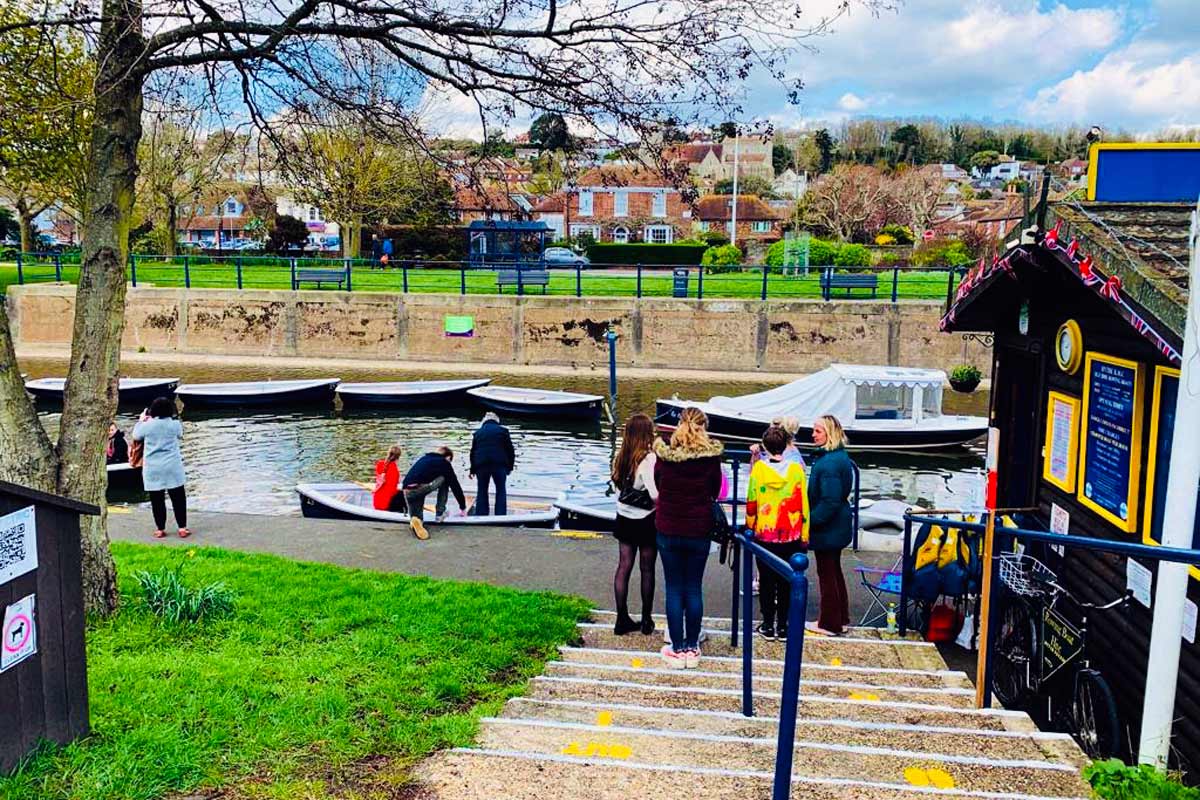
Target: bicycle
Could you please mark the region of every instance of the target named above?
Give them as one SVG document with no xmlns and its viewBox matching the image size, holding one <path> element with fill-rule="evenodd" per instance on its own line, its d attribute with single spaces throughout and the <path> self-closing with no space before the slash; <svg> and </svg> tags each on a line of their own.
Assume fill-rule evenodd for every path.
<svg viewBox="0 0 1200 800">
<path fill-rule="evenodd" d="M 1110 686 L 1101 673 L 1091 666 L 1087 650 L 1089 614 L 1119 606 L 1127 611 L 1132 592 L 1104 605 L 1079 601 L 1057 582 L 1057 575 L 1038 560 L 1027 555 L 1007 554 L 998 557 L 1000 580 L 1013 596 L 1001 609 L 993 654 L 993 691 L 1004 707 L 1030 709 L 1034 700 L 1045 698 L 1047 719 L 1052 726 L 1070 733 L 1092 760 L 1114 756 L 1120 742 L 1116 705 Z M 1080 624 L 1076 626 L 1058 610 L 1059 599 L 1066 597 L 1079 609 Z M 1070 697 L 1069 706 L 1062 708 L 1062 697 Z"/>
</svg>

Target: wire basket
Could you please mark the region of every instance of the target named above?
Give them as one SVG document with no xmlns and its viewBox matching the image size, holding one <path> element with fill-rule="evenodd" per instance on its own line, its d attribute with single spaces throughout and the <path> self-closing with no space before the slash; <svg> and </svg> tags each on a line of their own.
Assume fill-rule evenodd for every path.
<svg viewBox="0 0 1200 800">
<path fill-rule="evenodd" d="M 1031 597 L 1045 595 L 1052 591 L 1048 584 L 1057 580 L 1057 575 L 1037 559 L 1027 555 L 1013 553 L 999 555 L 999 578 L 1015 594 Z"/>
</svg>

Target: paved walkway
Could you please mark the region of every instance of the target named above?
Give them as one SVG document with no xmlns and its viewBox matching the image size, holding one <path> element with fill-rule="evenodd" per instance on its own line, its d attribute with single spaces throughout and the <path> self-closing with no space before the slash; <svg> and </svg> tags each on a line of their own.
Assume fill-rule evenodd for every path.
<svg viewBox="0 0 1200 800">
<path fill-rule="evenodd" d="M 173 536 L 160 542 L 149 537 L 153 524 L 147 507 L 109 513 L 109 531 L 113 539 L 168 546 L 214 546 L 366 569 L 461 580 L 471 580 L 532 590 L 547 590 L 583 596 L 600 608 L 613 608 L 612 583 L 617 547 L 610 535 L 597 534 L 581 539 L 564 536 L 562 532 L 491 527 L 441 529 L 430 524 L 431 540 L 418 542 L 405 527 L 371 523 L 241 514 L 189 512 L 189 519 L 195 534 L 185 542 Z M 729 616 L 731 571 L 713 556 L 706 574 L 705 587 L 709 614 Z M 856 620 L 868 603 L 866 595 L 854 582 L 852 570 L 856 557 L 869 566 L 891 566 L 896 554 L 864 552 L 844 556 L 853 616 Z M 640 607 L 638 596 L 638 570 L 631 578 L 630 604 L 635 614 Z M 810 593 L 809 616 L 815 619 L 817 604 L 815 569 L 809 573 L 814 590 Z M 660 562 L 655 600 L 656 611 L 664 611 Z"/>
</svg>

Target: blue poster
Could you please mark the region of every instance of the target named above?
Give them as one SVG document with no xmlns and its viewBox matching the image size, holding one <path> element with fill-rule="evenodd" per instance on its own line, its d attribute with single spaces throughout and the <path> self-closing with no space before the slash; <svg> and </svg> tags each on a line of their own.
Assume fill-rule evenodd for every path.
<svg viewBox="0 0 1200 800">
<path fill-rule="evenodd" d="M 1151 485 L 1151 500 L 1149 526 L 1144 537 L 1155 544 L 1162 543 L 1162 529 L 1172 449 L 1179 384 L 1179 377 L 1163 374 L 1161 378 L 1159 394 L 1157 399 L 1158 419 L 1156 438 L 1149 445 L 1155 455 L 1156 464 Z M 1200 548 L 1200 514 L 1197 514 L 1193 529 L 1193 549 Z"/>
<path fill-rule="evenodd" d="M 1082 494 L 1090 505 L 1108 514 L 1113 522 L 1126 527 L 1135 511 L 1128 506 L 1134 500 L 1131 490 L 1131 478 L 1135 473 L 1135 437 L 1138 425 L 1136 414 L 1138 407 L 1136 392 L 1139 384 L 1137 366 L 1126 366 L 1092 356 L 1087 377 L 1087 404 L 1084 427 L 1086 461 L 1083 475 Z"/>
</svg>

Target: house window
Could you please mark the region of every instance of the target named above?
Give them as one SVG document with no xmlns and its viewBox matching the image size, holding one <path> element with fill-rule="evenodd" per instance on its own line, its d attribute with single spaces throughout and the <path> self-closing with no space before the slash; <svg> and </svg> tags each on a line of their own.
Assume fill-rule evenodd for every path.
<svg viewBox="0 0 1200 800">
<path fill-rule="evenodd" d="M 623 191 L 614 192 L 614 216 L 619 217 L 623 217 L 628 215 L 628 194 Z"/>
<path fill-rule="evenodd" d="M 673 239 L 673 230 L 671 226 L 667 225 L 653 225 L 645 227 L 644 238 L 646 242 L 664 244 L 671 243 Z"/>
<path fill-rule="evenodd" d="M 769 233 L 771 230 L 771 222 L 769 221 L 753 221 L 751 224 L 751 231 L 757 233 Z"/>
<path fill-rule="evenodd" d="M 593 193 L 589 190 L 580 190 L 578 197 L 578 214 L 582 216 L 591 216 L 593 213 Z"/>
<path fill-rule="evenodd" d="M 309 207 L 308 212 L 308 221 L 318 221 L 320 218 L 319 208 L 315 207 Z"/>
<path fill-rule="evenodd" d="M 709 223 L 706 221 L 700 221 L 696 223 L 697 229 L 701 232 L 707 232 L 709 229 Z"/>
<path fill-rule="evenodd" d="M 196 205 L 196 215 L 205 215 L 205 207 L 202 205 Z"/>
<path fill-rule="evenodd" d="M 600 226 L 591 224 L 576 224 L 574 223 L 570 225 L 570 234 L 573 239 L 582 234 L 588 234 L 592 237 L 594 241 L 600 241 Z"/>
<path fill-rule="evenodd" d="M 626 227 L 620 226 L 613 229 L 612 236 L 613 243 L 629 243 L 629 231 Z"/>
<path fill-rule="evenodd" d="M 666 192 L 659 191 L 654 195 L 652 209 L 652 215 L 656 217 L 666 217 Z"/>
<path fill-rule="evenodd" d="M 226 201 L 225 206 L 225 213 L 228 215 L 236 215 L 238 212 L 238 205 L 236 200 L 231 199 Z"/>
</svg>

